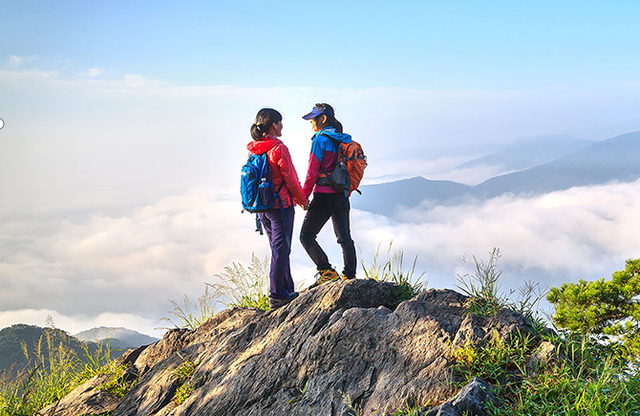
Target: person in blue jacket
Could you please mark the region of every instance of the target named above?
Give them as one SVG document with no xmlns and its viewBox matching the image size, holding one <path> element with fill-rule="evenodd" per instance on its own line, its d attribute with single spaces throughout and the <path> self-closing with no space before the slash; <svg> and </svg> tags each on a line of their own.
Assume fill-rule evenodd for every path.
<svg viewBox="0 0 640 416">
<path fill-rule="evenodd" d="M 312 138 L 311 151 L 306 178 L 303 187 L 304 196 L 308 199 L 313 192 L 313 198 L 310 204 L 302 225 L 300 239 L 303 246 L 312 260 L 316 264 L 318 272 L 316 281 L 311 288 L 340 278 L 346 280 L 355 278 L 357 265 L 355 244 L 351 236 L 350 225 L 350 193 L 335 191 L 329 184 L 327 174 L 331 172 L 338 160 L 339 143 L 351 143 L 351 135 L 343 133 L 343 126 L 335 117 L 334 109 L 329 104 L 323 103 L 314 106 L 311 112 L 303 116 L 304 120 L 309 120 L 313 129 L 316 133 Z M 317 235 L 330 218 L 337 240 L 341 247 L 343 256 L 344 268 L 340 277 L 331 264 L 326 254 L 317 242 Z"/>
</svg>

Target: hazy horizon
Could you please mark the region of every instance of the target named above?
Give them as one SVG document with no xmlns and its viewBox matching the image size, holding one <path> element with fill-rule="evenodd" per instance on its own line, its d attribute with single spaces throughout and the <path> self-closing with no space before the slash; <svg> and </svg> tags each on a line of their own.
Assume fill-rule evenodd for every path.
<svg viewBox="0 0 640 416">
<path fill-rule="evenodd" d="M 300 177 L 305 176 L 311 135 L 310 124 L 300 118 L 317 102 L 331 102 L 346 131 L 363 145 L 370 161 L 365 180 L 371 183 L 414 175 L 472 183 L 502 173 L 491 169 L 454 170 L 457 165 L 527 136 L 562 135 L 597 141 L 640 130 L 640 58 L 632 53 L 640 36 L 640 4 L 628 1 L 605 4 L 542 1 L 534 4 L 503 2 L 484 4 L 462 1 L 439 4 L 408 2 L 326 2 L 324 14 L 290 0 L 265 4 L 251 1 L 129 3 L 123 1 L 50 3 L 39 0 L 0 3 L 0 117 L 4 122 L 0 136 L 0 328 L 19 322 L 43 326 L 49 314 L 59 328 L 75 333 L 98 326 L 121 326 L 159 337 L 159 321 L 184 294 L 195 300 L 204 292 L 205 284 L 234 261 L 247 265 L 253 253 L 264 259 L 269 249 L 266 237 L 254 233 L 252 216 L 240 213 L 239 171 L 246 158 L 249 127 L 260 107 L 276 107 L 284 116 L 283 136 Z M 569 281 L 607 277 L 624 266 L 624 259 L 638 256 L 639 182 L 578 188 L 530 198 L 507 196 L 456 207 L 428 207 L 404 213 L 405 223 L 354 209 L 351 226 L 362 259 L 369 265 L 378 246 L 383 253 L 390 242 L 403 252 L 407 268 L 418 255 L 417 275 L 424 271 L 430 287 L 454 288 L 464 255 L 486 259 L 493 247 L 501 248 L 506 291 L 530 277 L 545 287 Z M 292 258 L 294 278 L 309 284 L 315 268 L 295 237 Z M 319 237 L 337 268 L 343 266 L 332 231 L 328 226 Z M 295 224 L 297 236 L 304 212 L 297 209 Z"/>
</svg>

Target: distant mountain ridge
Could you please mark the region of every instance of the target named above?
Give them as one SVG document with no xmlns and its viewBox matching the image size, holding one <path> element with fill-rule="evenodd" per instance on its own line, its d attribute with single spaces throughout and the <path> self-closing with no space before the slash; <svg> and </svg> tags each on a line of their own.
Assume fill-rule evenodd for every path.
<svg viewBox="0 0 640 416">
<path fill-rule="evenodd" d="M 640 178 L 640 131 L 617 136 L 600 142 L 596 142 L 577 151 L 542 164 L 520 171 L 493 177 L 473 187 L 449 181 L 434 181 L 419 177 L 388 183 L 361 187 L 363 195 L 351 197 L 352 207 L 392 217 L 404 208 L 414 208 L 421 204 L 446 205 L 456 205 L 472 199 L 487 199 L 506 194 L 521 195 L 537 195 L 567 189 L 578 186 L 601 185 L 613 182 L 631 182 Z"/>
<path fill-rule="evenodd" d="M 504 171 L 516 171 L 525 169 L 548 162 L 575 152 L 594 144 L 594 141 L 577 139 L 571 136 L 561 135 L 546 135 L 520 139 L 513 143 L 507 146 L 501 151 L 479 158 L 468 161 L 457 166 L 456 169 L 466 169 L 490 166 L 501 168 Z"/>
<path fill-rule="evenodd" d="M 30 359 L 33 360 L 40 344 L 40 351 L 43 357 L 48 357 L 49 345 L 56 347 L 61 344 L 65 345 L 79 355 L 83 355 L 84 349 L 83 343 L 61 330 L 53 328 L 42 328 L 37 326 L 22 324 L 16 324 L 0 330 L 0 372 L 9 371 L 13 376 L 26 365 Z M 90 343 L 86 345 L 91 353 L 97 349 L 97 344 Z M 25 354 L 25 349 L 28 351 L 29 358 Z"/>
<path fill-rule="evenodd" d="M 42 355 L 48 358 L 48 351 L 49 343 L 56 347 L 61 344 L 71 349 L 80 357 L 85 357 L 85 347 L 91 352 L 96 351 L 101 343 L 108 339 L 112 358 L 118 358 L 125 350 L 151 344 L 159 339 L 155 338 L 124 328 L 110 328 L 102 327 L 89 330 L 73 336 L 62 330 L 55 328 L 44 328 L 32 325 L 22 324 L 16 324 L 0 330 L 0 372 L 9 370 L 13 368 L 12 375 L 21 369 L 29 362 L 24 353 L 23 344 L 32 359 L 39 343 L 42 348 Z"/>
<path fill-rule="evenodd" d="M 111 348 L 122 348 L 120 349 L 136 348 L 145 345 L 151 344 L 159 340 L 159 338 L 155 338 L 132 330 L 120 327 L 105 327 L 103 326 L 80 332 L 80 333 L 73 335 L 81 341 L 94 342 L 101 342 L 108 341 Z"/>
</svg>

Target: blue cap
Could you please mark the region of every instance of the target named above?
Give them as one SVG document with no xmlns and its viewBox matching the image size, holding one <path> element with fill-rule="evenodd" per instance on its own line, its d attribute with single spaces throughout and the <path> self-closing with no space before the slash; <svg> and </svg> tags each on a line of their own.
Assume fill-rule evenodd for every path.
<svg viewBox="0 0 640 416">
<path fill-rule="evenodd" d="M 323 114 L 329 116 L 334 116 L 334 112 L 333 112 L 332 108 L 325 106 L 327 105 L 320 104 L 316 104 L 313 108 L 311 112 L 301 117 L 304 118 L 302 119 L 309 120 Z"/>
</svg>

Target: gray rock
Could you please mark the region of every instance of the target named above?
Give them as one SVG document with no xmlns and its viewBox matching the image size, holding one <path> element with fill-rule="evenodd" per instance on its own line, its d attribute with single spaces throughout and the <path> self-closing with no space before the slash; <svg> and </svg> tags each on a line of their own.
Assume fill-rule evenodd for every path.
<svg viewBox="0 0 640 416">
<path fill-rule="evenodd" d="M 439 408 L 442 416 L 452 414 L 451 405 L 475 411 L 474 403 L 482 403 L 491 393 L 479 382 L 450 402 L 453 393 L 452 374 L 454 343 L 481 342 L 492 332 L 507 337 L 516 330 L 527 331 L 526 320 L 517 314 L 502 313 L 500 319 L 468 317 L 463 307 L 464 296 L 450 290 L 430 290 L 397 305 L 398 289 L 394 284 L 370 280 L 332 282 L 301 293 L 299 297 L 282 308 L 267 312 L 251 309 L 234 309 L 222 311 L 195 331 L 181 330 L 169 331 L 162 340 L 146 348 L 131 360 L 141 378 L 115 408 L 112 416 L 192 416 L 306 415 L 329 416 L 348 414 L 350 404 L 363 416 L 393 413 L 411 403 L 446 403 Z M 197 363 L 195 372 L 189 381 L 194 388 L 189 398 L 179 406 L 172 400 L 179 385 L 174 372 L 185 362 Z"/>
<path fill-rule="evenodd" d="M 485 409 L 488 402 L 497 404 L 497 399 L 490 385 L 485 381 L 477 377 L 463 388 L 452 402 L 453 405 L 462 413 L 468 412 L 469 415 L 478 416 L 489 416 L 488 412 Z"/>
<path fill-rule="evenodd" d="M 112 376 L 105 374 L 99 374 L 86 382 L 77 388 L 71 393 L 58 402 L 41 410 L 39 414 L 49 416 L 98 415 L 113 411 L 119 402 L 119 398 L 112 394 L 99 388 L 102 385 L 110 381 Z"/>
<path fill-rule="evenodd" d="M 436 415 L 437 416 L 462 416 L 462 413 L 455 406 L 448 402 L 445 402 L 440 408 Z"/>
<path fill-rule="evenodd" d="M 568 359 L 564 353 L 558 351 L 557 347 L 553 344 L 547 341 L 542 341 L 536 352 L 527 362 L 526 367 L 531 372 L 535 372 L 549 365 L 555 365 L 562 361 L 567 361 Z"/>
</svg>

